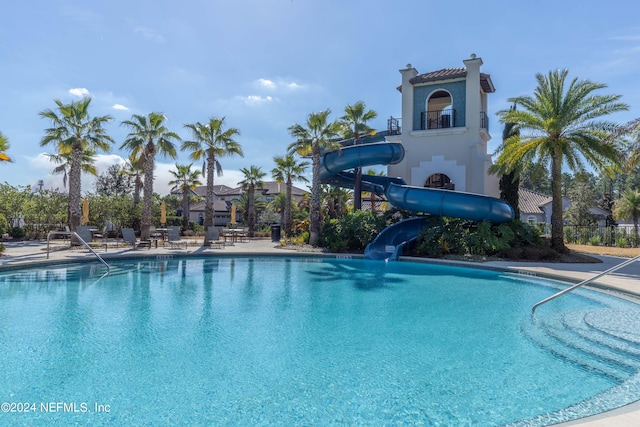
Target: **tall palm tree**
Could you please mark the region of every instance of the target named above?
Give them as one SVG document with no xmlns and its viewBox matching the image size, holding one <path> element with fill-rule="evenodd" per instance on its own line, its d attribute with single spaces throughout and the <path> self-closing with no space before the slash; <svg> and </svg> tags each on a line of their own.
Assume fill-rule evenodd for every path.
<svg viewBox="0 0 640 427">
<path fill-rule="evenodd" d="M 205 230 L 214 224 L 214 209 L 213 205 L 214 197 L 214 173 L 221 177 L 222 173 L 222 168 L 218 158 L 234 155 L 244 156 L 240 145 L 233 138 L 239 134 L 239 130 L 235 128 L 224 129 L 224 117 L 220 119 L 211 117 L 208 123 L 205 124 L 198 122 L 191 124 L 185 124 L 184 127 L 191 129 L 193 140 L 183 142 L 182 146 L 182 150 L 191 151 L 190 159 L 197 160 L 203 159 L 203 166 L 202 173 L 207 179 L 206 187 L 204 224 Z M 205 246 L 210 244 L 205 232 L 204 244 Z"/>
<path fill-rule="evenodd" d="M 274 161 L 277 166 L 271 170 L 272 176 L 278 183 L 285 183 L 285 189 L 286 199 L 284 207 L 284 235 L 287 237 L 291 236 L 293 223 L 292 206 L 292 193 L 293 181 L 297 181 L 308 182 L 308 179 L 303 175 L 307 168 L 309 163 L 305 161 L 298 162 L 292 154 L 274 157 Z"/>
<path fill-rule="evenodd" d="M 85 98 L 79 101 L 65 104 L 58 100 L 54 100 L 57 106 L 58 114 L 50 109 L 41 111 L 38 115 L 51 121 L 52 127 L 45 130 L 45 135 L 40 141 L 41 147 L 53 143 L 60 154 L 70 153 L 71 158 L 68 175 L 69 181 L 69 225 L 71 230 L 75 231 L 81 220 L 82 215 L 81 208 L 81 178 L 82 166 L 85 161 L 87 153 L 93 155 L 99 150 L 106 152 L 110 150 L 113 139 L 105 132 L 104 124 L 112 120 L 110 115 L 91 117 L 88 110 L 91 102 L 91 98 Z"/>
<path fill-rule="evenodd" d="M 502 123 L 513 123 L 519 126 L 522 133 L 517 144 L 509 138 L 505 142 L 504 154 L 507 166 L 514 167 L 522 159 L 533 154 L 541 162 L 550 163 L 552 192 L 551 241 L 552 248 L 560 252 L 567 252 L 563 237 L 562 187 L 562 168 L 565 163 L 572 171 L 585 169 L 585 161 L 592 166 L 599 168 L 609 161 L 617 159 L 619 155 L 615 145 L 607 140 L 610 133 L 616 129 L 616 125 L 610 122 L 600 120 L 602 116 L 629 109 L 626 104 L 618 102 L 620 95 L 596 95 L 592 92 L 607 87 L 605 85 L 575 78 L 565 87 L 568 70 L 550 71 L 546 76 L 542 74 L 535 75 L 538 83 L 533 96 L 521 96 L 507 100 L 522 108 L 499 111 L 499 115 Z"/>
<path fill-rule="evenodd" d="M 254 237 L 254 230 L 256 219 L 255 196 L 255 192 L 256 188 L 261 188 L 264 184 L 263 178 L 267 175 L 259 167 L 252 165 L 248 168 L 243 168 L 240 169 L 244 176 L 243 180 L 238 183 L 246 190 L 248 198 L 247 220 L 247 224 L 249 228 L 249 238 Z"/>
<path fill-rule="evenodd" d="M 131 120 L 126 120 L 121 123 L 130 129 L 130 132 L 120 148 L 129 150 L 132 156 L 142 159 L 145 167 L 144 176 L 143 207 L 141 221 L 141 240 L 149 240 L 152 212 L 154 171 L 156 154 L 161 154 L 175 159 L 177 155 L 173 140 L 180 140 L 179 136 L 165 127 L 166 117 L 163 113 L 152 112 L 146 116 L 133 114 Z"/>
<path fill-rule="evenodd" d="M 188 229 L 190 212 L 189 199 L 190 193 L 198 186 L 202 184 L 199 179 L 198 179 L 201 173 L 199 170 L 192 170 L 192 164 L 186 165 L 180 165 L 176 163 L 176 170 L 170 170 L 169 172 L 176 178 L 167 183 L 172 186 L 172 191 L 180 191 L 182 194 L 182 226 L 183 230 Z"/>
<path fill-rule="evenodd" d="M 0 162 L 3 161 L 10 162 L 12 161 L 10 157 L 6 154 L 10 146 L 8 138 L 0 132 Z"/>
<path fill-rule="evenodd" d="M 359 101 L 354 104 L 347 105 L 344 110 L 345 114 L 340 118 L 341 122 L 344 127 L 344 137 L 347 139 L 354 139 L 354 145 L 361 145 L 361 136 L 368 135 L 375 135 L 377 131 L 367 125 L 367 122 L 377 117 L 377 112 L 370 110 L 366 111 L 366 106 L 364 102 Z M 354 210 L 360 210 L 362 206 L 361 188 L 362 182 L 362 168 L 357 166 L 354 170 Z"/>
<path fill-rule="evenodd" d="M 634 226 L 634 233 L 635 237 L 634 242 L 634 246 L 637 246 L 639 238 L 640 203 L 640 192 L 633 190 L 628 190 L 622 198 L 616 200 L 614 204 L 613 211 L 614 219 L 619 220 L 632 219 Z"/>
<path fill-rule="evenodd" d="M 306 121 L 305 126 L 298 124 L 291 125 L 288 129 L 292 137 L 297 139 L 287 147 L 290 154 L 294 152 L 302 156 L 311 156 L 312 162 L 312 179 L 311 196 L 309 218 L 309 233 L 310 231 L 309 243 L 314 246 L 317 246 L 320 234 L 321 226 L 320 180 L 321 157 L 323 150 L 339 149 L 341 144 L 331 139 L 338 135 L 341 127 L 339 123 L 335 122 L 329 122 L 328 118 L 331 113 L 330 109 L 315 113 L 310 113 Z"/>
</svg>

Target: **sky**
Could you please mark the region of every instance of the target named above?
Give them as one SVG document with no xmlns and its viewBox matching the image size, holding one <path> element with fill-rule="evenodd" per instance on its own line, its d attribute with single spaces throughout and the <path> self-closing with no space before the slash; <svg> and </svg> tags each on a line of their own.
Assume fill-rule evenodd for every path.
<svg viewBox="0 0 640 427">
<path fill-rule="evenodd" d="M 608 86 L 598 94 L 620 94 L 630 110 L 608 117 L 622 124 L 640 116 L 640 3 L 636 0 L 585 0 L 578 2 L 551 0 L 521 1 L 345 0 L 35 0 L 5 2 L 0 29 L 0 131 L 9 139 L 12 162 L 0 164 L 0 181 L 16 186 L 36 185 L 42 179 L 45 189 L 63 189 L 61 175 L 51 175 L 54 166 L 44 154 L 56 152 L 54 147 L 39 145 L 49 123 L 38 112 L 56 107 L 54 99 L 67 103 L 91 96 L 90 116 L 113 116 L 105 129 L 116 142 L 109 153 L 100 153 L 95 163 L 100 174 L 111 164 L 122 163 L 129 153 L 119 148 L 129 132 L 120 123 L 135 114 L 165 113 L 168 127 L 185 139 L 192 137 L 183 124 L 208 121 L 210 117 L 224 117 L 226 126 L 239 129 L 244 157 L 221 158 L 223 173 L 214 183 L 234 186 L 242 179 L 241 168 L 260 167 L 270 180 L 274 156 L 286 154 L 286 147 L 294 140 L 287 131 L 291 125 L 304 122 L 310 113 L 331 109 L 331 120 L 342 116 L 346 105 L 362 101 L 379 116 L 368 124 L 385 131 L 388 117 L 401 117 L 400 70 L 410 63 L 420 73 L 461 66 L 472 53 L 483 59 L 482 72 L 490 74 L 497 92 L 489 95 L 490 153 L 499 146 L 502 130 L 495 113 L 509 107 L 508 98 L 532 94 L 536 85 L 535 74 L 568 68 L 570 78 L 588 79 Z M 154 191 L 164 195 L 171 189 L 168 183 L 176 163 L 203 166 L 190 160 L 188 152 L 178 152 L 178 159 L 157 157 Z M 83 177 L 83 192 L 95 191 L 93 177 Z"/>
</svg>

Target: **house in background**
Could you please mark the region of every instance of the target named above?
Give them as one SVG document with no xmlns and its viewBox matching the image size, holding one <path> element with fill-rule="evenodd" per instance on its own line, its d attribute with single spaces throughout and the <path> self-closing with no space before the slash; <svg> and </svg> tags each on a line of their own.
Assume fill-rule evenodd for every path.
<svg viewBox="0 0 640 427">
<path fill-rule="evenodd" d="M 532 223 L 543 223 L 550 227 L 551 221 L 552 198 L 521 187 L 518 194 L 519 198 L 520 221 Z M 609 213 L 600 207 L 594 206 L 589 209 L 590 213 L 596 216 L 598 226 L 602 227 L 606 226 L 606 219 Z M 563 196 L 562 200 L 563 212 L 571 206 L 571 201 L 567 196 Z"/>
<path fill-rule="evenodd" d="M 421 74 L 409 64 L 401 70 L 402 82 L 398 89 L 402 95 L 402 132 L 390 132 L 385 141 L 403 143 L 406 154 L 401 162 L 387 167 L 388 176 L 401 177 L 411 186 L 440 188 L 499 197 L 498 177 L 487 172 L 492 163 L 491 155 L 487 151 L 487 143 L 491 137 L 488 130 L 488 94 L 496 92 L 490 76 L 479 71 L 483 60 L 472 53 L 470 58 L 463 61 L 464 68 L 447 68 Z"/>
<path fill-rule="evenodd" d="M 231 206 L 235 200 L 240 198 L 245 191 L 242 187 L 233 188 L 225 185 L 216 185 L 214 188 L 214 226 L 225 226 L 231 222 Z M 266 181 L 260 189 L 256 189 L 256 200 L 262 199 L 268 203 L 272 201 L 278 193 L 287 191 L 285 184 L 272 181 Z M 199 224 L 204 224 L 204 218 L 205 204 L 204 201 L 191 206 L 189 219 Z M 297 187 L 293 186 L 292 191 L 292 197 L 295 202 L 299 202 L 307 192 Z M 200 186 L 195 189 L 194 193 L 204 198 L 206 195 L 206 186 Z M 236 210 L 236 222 L 241 222 L 240 212 Z"/>
</svg>

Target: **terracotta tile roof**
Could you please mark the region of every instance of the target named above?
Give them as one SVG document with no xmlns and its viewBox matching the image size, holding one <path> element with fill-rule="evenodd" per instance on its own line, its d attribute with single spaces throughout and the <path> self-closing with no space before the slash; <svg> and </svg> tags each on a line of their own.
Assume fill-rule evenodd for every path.
<svg viewBox="0 0 640 427">
<path fill-rule="evenodd" d="M 415 85 L 416 84 L 444 80 L 448 80 L 460 78 L 465 78 L 467 74 L 466 68 L 461 67 L 459 68 L 447 68 L 439 70 L 418 75 L 410 79 L 410 83 Z M 495 91 L 490 75 L 485 73 L 480 73 L 480 85 L 485 93 L 494 93 Z M 401 86 L 397 89 L 401 91 Z"/>
<path fill-rule="evenodd" d="M 541 207 L 551 202 L 552 198 L 520 187 L 519 192 L 519 208 L 521 213 L 528 214 L 540 214 L 544 212 Z"/>
</svg>

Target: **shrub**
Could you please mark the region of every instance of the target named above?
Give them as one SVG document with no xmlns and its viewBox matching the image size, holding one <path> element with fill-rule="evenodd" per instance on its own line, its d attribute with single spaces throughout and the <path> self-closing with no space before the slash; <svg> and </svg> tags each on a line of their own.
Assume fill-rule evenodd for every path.
<svg viewBox="0 0 640 427">
<path fill-rule="evenodd" d="M 0 242 L 0 253 L 4 253 L 5 252 L 6 248 L 4 244 Z"/>
<path fill-rule="evenodd" d="M 589 244 L 593 246 L 600 246 L 601 242 L 601 240 L 600 236 L 596 235 L 594 236 L 592 236 L 589 240 Z"/>
<path fill-rule="evenodd" d="M 348 214 L 338 219 L 331 219 L 323 224 L 320 242 L 321 246 L 329 247 L 333 252 L 354 251 L 363 251 L 368 244 L 379 234 L 386 225 L 384 218 L 375 214 L 370 211 L 356 211 L 356 212 Z"/>
<path fill-rule="evenodd" d="M 11 237 L 19 239 L 25 237 L 26 233 L 24 229 L 20 227 L 12 227 L 8 229 L 8 233 Z"/>
<path fill-rule="evenodd" d="M 621 237 L 616 240 L 616 246 L 621 248 L 625 248 L 630 246 L 629 241 L 629 239 L 625 237 Z"/>
</svg>

